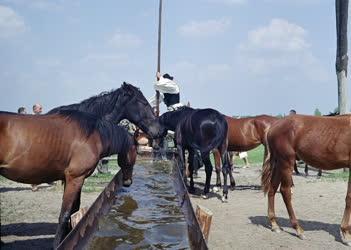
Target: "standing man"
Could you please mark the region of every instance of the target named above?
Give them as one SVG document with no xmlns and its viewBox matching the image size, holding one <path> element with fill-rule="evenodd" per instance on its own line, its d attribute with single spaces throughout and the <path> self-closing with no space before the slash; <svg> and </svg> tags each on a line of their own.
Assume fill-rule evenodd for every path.
<svg viewBox="0 0 351 250">
<path fill-rule="evenodd" d="M 173 82 L 173 77 L 171 76 L 167 73 L 162 76 L 160 72 L 157 72 L 156 76 L 157 76 L 158 81 L 154 84 L 154 88 L 157 92 L 158 90 L 160 94 L 159 102 L 164 102 L 167 107 L 168 112 L 169 111 L 173 111 L 177 109 L 182 106 L 183 106 L 180 102 L 180 92 L 178 84 L 174 81 Z M 151 106 L 154 107 L 156 106 L 156 95 L 150 99 Z"/>
<path fill-rule="evenodd" d="M 19 107 L 17 111 L 18 114 L 27 114 L 26 109 L 25 107 Z"/>
</svg>

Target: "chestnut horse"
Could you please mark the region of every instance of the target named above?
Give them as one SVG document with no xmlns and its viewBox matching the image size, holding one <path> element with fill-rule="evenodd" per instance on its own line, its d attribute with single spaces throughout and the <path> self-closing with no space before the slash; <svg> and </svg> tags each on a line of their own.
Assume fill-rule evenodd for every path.
<svg viewBox="0 0 351 250">
<path fill-rule="evenodd" d="M 262 144 L 263 144 L 265 148 L 264 154 L 266 157 L 266 134 L 270 126 L 279 119 L 275 117 L 267 115 L 259 115 L 259 116 L 244 118 L 234 118 L 227 116 L 225 116 L 228 126 L 228 151 L 238 151 L 238 152 L 251 150 Z M 221 186 L 220 170 L 220 156 L 218 151 L 214 151 L 215 164 L 216 174 L 217 175 L 216 186 L 219 187 Z M 234 187 L 235 185 L 235 181 L 232 175 L 232 171 L 229 171 L 231 186 Z"/>
<path fill-rule="evenodd" d="M 222 171 L 224 178 L 223 196 L 222 201 L 226 200 L 228 195 L 227 182 L 227 175 L 229 171 L 229 161 L 227 151 L 227 137 L 228 125 L 223 115 L 217 111 L 212 109 L 195 109 L 184 106 L 175 111 L 167 112 L 159 117 L 160 123 L 168 129 L 175 131 L 175 138 L 180 161 L 180 167 L 183 173 L 185 184 L 187 181 L 185 167 L 185 150 L 188 150 L 189 154 L 189 163 L 190 183 L 189 192 L 194 192 L 193 170 L 193 157 L 196 150 L 200 151 L 202 160 L 203 160 L 205 166 L 206 178 L 204 190 L 204 197 L 206 197 L 209 191 L 212 172 L 213 168 L 210 159 L 209 154 L 212 149 L 217 149 L 222 159 L 223 165 Z"/>
<path fill-rule="evenodd" d="M 57 107 L 48 112 L 48 114 L 53 114 L 61 110 L 77 110 L 94 114 L 99 118 L 102 118 L 117 124 L 123 119 L 127 119 L 140 128 L 152 138 L 161 138 L 166 132 L 159 123 L 153 112 L 152 108 L 140 90 L 132 85 L 124 82 L 120 88 L 109 92 L 104 92 L 99 95 L 89 98 L 79 103 Z"/>
<path fill-rule="evenodd" d="M 296 231 L 298 236 L 303 239 L 304 237 L 304 232 L 297 220 L 291 202 L 292 168 L 297 157 L 315 168 L 326 170 L 331 170 L 343 168 L 351 168 L 351 115 L 345 115 L 334 117 L 320 117 L 314 116 L 294 115 L 281 119 L 272 125 L 267 134 L 268 152 L 264 165 L 264 169 L 262 175 L 262 185 L 265 195 L 268 191 L 268 216 L 273 231 L 280 231 L 279 227 L 276 220 L 274 205 L 274 197 L 279 185 L 281 194 L 286 205 L 292 226 Z M 346 205 L 341 225 L 341 231 L 342 241 L 346 244 L 351 244 L 351 173 L 350 171 L 346 200 Z"/>
<path fill-rule="evenodd" d="M 132 185 L 132 172 L 136 157 L 136 148 L 132 138 L 123 128 L 103 119 L 99 119 L 94 115 L 77 111 L 68 110 L 49 115 L 23 115 L 6 112 L 0 112 L 0 174 L 8 179 L 19 182 L 31 184 L 40 184 L 60 180 L 64 181 L 65 185 L 61 210 L 59 217 L 59 221 L 54 242 L 54 250 L 70 230 L 70 215 L 79 210 L 81 189 L 86 177 L 92 174 L 100 158 L 114 154 L 118 154 L 118 163 L 123 173 L 123 185 L 128 186 Z"/>
</svg>

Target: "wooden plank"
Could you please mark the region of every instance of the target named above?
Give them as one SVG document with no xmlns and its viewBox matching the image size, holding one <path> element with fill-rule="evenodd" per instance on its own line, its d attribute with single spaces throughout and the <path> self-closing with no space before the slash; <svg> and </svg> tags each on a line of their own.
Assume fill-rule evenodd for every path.
<svg viewBox="0 0 351 250">
<path fill-rule="evenodd" d="M 71 215 L 71 223 L 72 229 L 76 227 L 76 226 L 82 218 L 86 213 L 88 211 L 89 207 L 83 207 L 81 208 L 76 212 Z"/>
<path fill-rule="evenodd" d="M 199 222 L 201 230 L 203 234 L 206 241 L 207 243 L 209 236 L 213 213 L 208 209 L 202 206 L 198 205 L 197 204 L 196 211 L 196 216 Z"/>
</svg>

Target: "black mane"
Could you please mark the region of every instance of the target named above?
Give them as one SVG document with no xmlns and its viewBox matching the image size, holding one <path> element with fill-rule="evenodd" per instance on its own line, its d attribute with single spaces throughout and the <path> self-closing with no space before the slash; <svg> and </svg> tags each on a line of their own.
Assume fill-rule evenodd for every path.
<svg viewBox="0 0 351 250">
<path fill-rule="evenodd" d="M 87 138 L 91 135 L 96 131 L 99 133 L 102 143 L 104 150 L 104 155 L 101 157 L 105 156 L 118 153 L 123 153 L 128 151 L 133 142 L 133 140 L 129 134 L 124 128 L 104 119 L 99 119 L 96 115 L 88 113 L 75 110 L 60 110 L 55 113 L 67 119 L 67 122 L 76 122 L 80 127 L 84 136 Z"/>
<path fill-rule="evenodd" d="M 103 117 L 108 114 L 112 114 L 116 108 L 116 104 L 123 101 L 121 97 L 124 93 L 130 96 L 136 96 L 143 102 L 147 102 L 143 96 L 139 89 L 132 85 L 124 82 L 120 88 L 114 90 L 108 91 L 103 92 L 95 96 L 89 98 L 78 103 L 67 105 L 57 107 L 49 111 L 47 114 L 52 114 L 57 113 L 62 110 L 77 110 L 90 113 L 93 113 L 99 117 Z M 121 107 L 124 103 L 120 103 Z"/>
</svg>

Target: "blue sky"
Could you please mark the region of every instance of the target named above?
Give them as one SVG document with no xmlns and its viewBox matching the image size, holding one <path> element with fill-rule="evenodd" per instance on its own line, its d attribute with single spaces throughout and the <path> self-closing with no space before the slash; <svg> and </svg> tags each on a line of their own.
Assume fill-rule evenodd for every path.
<svg viewBox="0 0 351 250">
<path fill-rule="evenodd" d="M 181 89 L 181 99 L 183 103 L 191 102 L 192 106 L 200 108 L 211 107 L 229 115 L 285 114 L 293 107 L 298 113 L 312 114 L 317 107 L 325 114 L 337 107 L 337 86 L 335 68 L 336 37 L 334 0 L 164 0 L 163 31 L 161 71 L 173 74 Z M 146 97 L 152 96 L 156 70 L 157 48 L 157 24 L 158 0 L 100 1 L 84 0 L 0 0 L 0 94 L 0 110 L 16 111 L 19 106 L 26 106 L 29 111 L 35 102 L 43 103 L 45 112 L 56 106 L 78 102 L 100 92 L 118 88 L 124 80 L 140 87 Z M 348 95 L 351 96 L 351 87 L 348 85 Z"/>
</svg>

